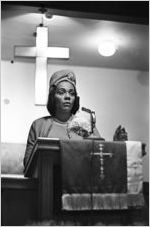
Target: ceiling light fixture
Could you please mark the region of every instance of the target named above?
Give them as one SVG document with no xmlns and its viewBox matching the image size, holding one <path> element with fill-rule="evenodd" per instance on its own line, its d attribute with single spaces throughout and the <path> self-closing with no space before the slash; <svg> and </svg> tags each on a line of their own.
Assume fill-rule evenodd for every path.
<svg viewBox="0 0 150 227">
<path fill-rule="evenodd" d="M 45 19 L 51 19 L 53 17 L 52 13 L 48 10 L 45 8 L 43 7 L 39 9 L 40 12 L 42 16 L 41 20 L 42 18 L 42 21 L 39 26 L 42 26 L 40 27 L 44 26 Z"/>
<path fill-rule="evenodd" d="M 45 12 L 45 18 L 47 19 L 51 19 L 53 16 L 51 12 L 50 11 L 46 11 L 48 12 Z"/>
<path fill-rule="evenodd" d="M 102 40 L 98 47 L 98 51 L 100 54 L 101 55 L 107 57 L 114 55 L 117 49 L 117 47 L 114 41 L 112 40 Z"/>
</svg>

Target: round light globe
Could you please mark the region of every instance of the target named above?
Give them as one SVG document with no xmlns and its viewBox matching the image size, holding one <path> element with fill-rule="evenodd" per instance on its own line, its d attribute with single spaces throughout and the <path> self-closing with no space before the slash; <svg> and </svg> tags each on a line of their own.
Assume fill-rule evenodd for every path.
<svg viewBox="0 0 150 227">
<path fill-rule="evenodd" d="M 98 47 L 98 52 L 103 56 L 109 57 L 110 56 L 114 55 L 116 51 L 116 46 L 114 42 L 115 41 L 108 40 L 104 40 L 106 41 L 102 41 Z"/>
</svg>

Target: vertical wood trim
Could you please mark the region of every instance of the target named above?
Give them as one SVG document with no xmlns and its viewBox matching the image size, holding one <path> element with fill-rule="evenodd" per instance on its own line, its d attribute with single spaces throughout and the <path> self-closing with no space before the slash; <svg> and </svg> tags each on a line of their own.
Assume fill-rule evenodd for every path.
<svg viewBox="0 0 150 227">
<path fill-rule="evenodd" d="M 39 200 L 39 216 L 40 220 L 53 218 L 53 199 L 54 195 L 53 188 L 53 158 L 48 155 L 45 155 L 40 152 L 39 161 Z"/>
</svg>

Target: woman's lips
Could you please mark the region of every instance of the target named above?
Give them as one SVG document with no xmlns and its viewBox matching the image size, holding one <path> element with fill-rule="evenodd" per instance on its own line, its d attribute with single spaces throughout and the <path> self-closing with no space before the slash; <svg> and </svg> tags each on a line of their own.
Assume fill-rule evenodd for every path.
<svg viewBox="0 0 150 227">
<path fill-rule="evenodd" d="M 70 106 L 72 104 L 68 102 L 66 102 L 65 101 L 64 106 Z"/>
</svg>

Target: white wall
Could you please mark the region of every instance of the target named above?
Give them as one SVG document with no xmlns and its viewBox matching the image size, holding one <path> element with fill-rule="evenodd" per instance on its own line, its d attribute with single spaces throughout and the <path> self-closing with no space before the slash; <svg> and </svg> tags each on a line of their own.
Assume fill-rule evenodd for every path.
<svg viewBox="0 0 150 227">
<path fill-rule="evenodd" d="M 147 143 L 147 153 L 149 141 L 148 139 L 149 119 L 149 100 L 148 89 L 149 91 L 148 72 L 124 70 L 120 70 L 96 68 L 87 67 L 67 66 L 75 72 L 77 79 L 77 89 L 81 101 L 81 105 L 96 111 L 97 121 L 97 127 L 102 136 L 107 140 L 112 140 L 113 134 L 117 126 L 120 124 L 124 126 L 128 132 L 129 140 L 137 140 Z M 29 128 L 33 120 L 37 118 L 49 114 L 44 106 L 34 106 L 34 77 L 35 65 L 32 63 L 15 62 L 14 65 L 7 61 L 2 61 L 1 86 L 2 91 L 1 92 L 1 136 L 2 142 L 26 143 Z M 144 180 L 149 180 L 148 160 L 148 153 L 144 159 Z M 67 68 L 66 66 L 50 65 L 48 67 L 48 75 L 50 76 L 54 71 Z M 5 104 L 6 99 L 10 100 L 9 104 Z"/>
</svg>

